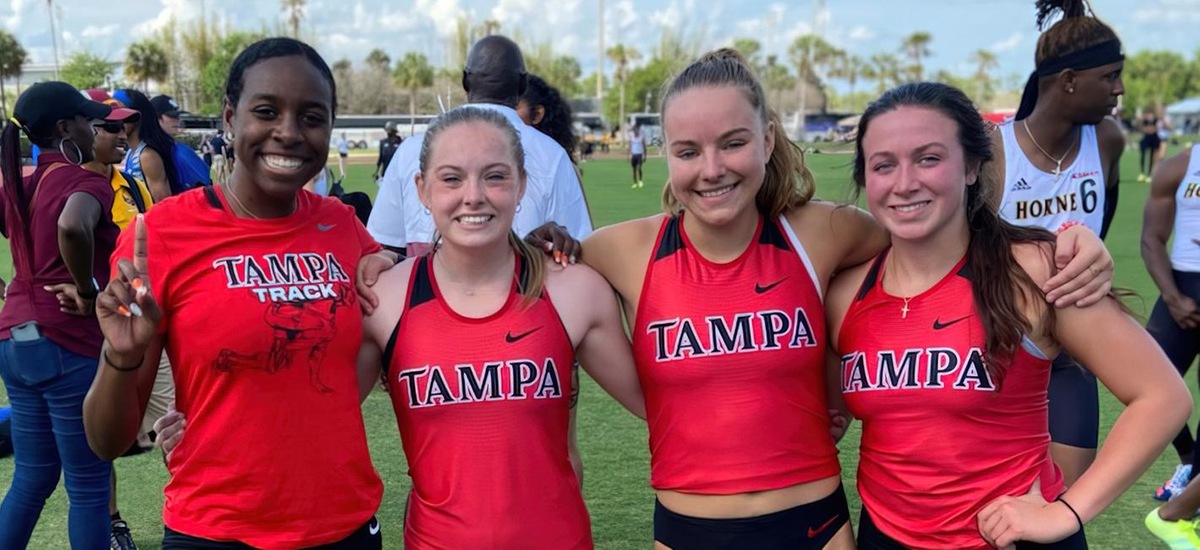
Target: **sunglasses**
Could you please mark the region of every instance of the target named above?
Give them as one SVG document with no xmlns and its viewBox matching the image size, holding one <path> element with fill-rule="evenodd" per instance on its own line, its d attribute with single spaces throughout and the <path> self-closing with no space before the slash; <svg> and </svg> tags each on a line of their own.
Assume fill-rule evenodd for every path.
<svg viewBox="0 0 1200 550">
<path fill-rule="evenodd" d="M 93 127 L 98 130 L 103 130 L 110 134 L 117 134 L 124 129 L 124 123 L 117 121 L 104 121 L 106 122 L 94 124 Z"/>
</svg>

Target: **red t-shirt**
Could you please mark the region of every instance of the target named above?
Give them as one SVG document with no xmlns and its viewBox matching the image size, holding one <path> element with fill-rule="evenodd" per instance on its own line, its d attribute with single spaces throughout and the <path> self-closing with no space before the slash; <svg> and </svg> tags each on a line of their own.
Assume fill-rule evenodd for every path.
<svg viewBox="0 0 1200 550">
<path fill-rule="evenodd" d="M 432 268 L 431 255 L 416 261 L 404 310 L 385 357 L 389 387 L 413 483 L 407 510 L 404 543 L 409 550 L 508 548 L 562 550 L 592 548 L 589 517 L 568 454 L 569 401 L 574 350 L 570 339 L 547 294 L 525 307 L 515 281 L 507 302 L 496 312 L 484 318 L 466 318 L 453 311 L 441 295 Z"/>
<path fill-rule="evenodd" d="M 384 489 L 370 459 L 359 401 L 356 362 L 362 336 L 362 321 L 354 285 L 354 271 L 361 256 L 380 250 L 348 205 L 301 191 L 295 213 L 280 219 L 256 220 L 235 217 L 210 187 L 168 198 L 147 213 L 149 277 L 154 294 L 164 313 L 165 348 L 173 366 L 177 409 L 188 418 L 187 433 L 173 453 L 165 494 L 164 523 L 173 530 L 209 540 L 236 540 L 262 549 L 317 546 L 340 540 L 367 522 L 378 508 Z M 123 232 L 114 259 L 132 256 L 133 224 Z"/>
<path fill-rule="evenodd" d="M 838 347 L 842 355 L 842 388 L 850 411 L 864 422 L 857 483 L 864 505 L 881 531 L 911 548 L 991 549 L 980 535 L 976 518 L 979 511 L 996 497 L 1024 495 L 1039 477 L 1043 496 L 1050 501 L 1064 490 L 1061 475 L 1049 456 L 1047 402 L 1050 362 L 1027 340 L 1004 371 L 1002 383 L 993 379 L 984 364 L 985 332 L 976 310 L 968 266 L 962 261 L 945 278 L 925 292 L 906 301 L 883 292 L 881 267 L 885 252 L 871 268 L 840 329 Z"/>
<path fill-rule="evenodd" d="M 112 221 L 111 212 L 114 194 L 108 180 L 104 176 L 66 162 L 65 156 L 57 152 L 45 152 L 40 155 L 37 170 L 23 181 L 27 199 L 32 193 L 35 183 L 39 187 L 29 228 L 18 227 L 15 206 L 6 204 L 4 217 L 14 260 L 14 272 L 0 316 L 0 339 L 9 339 L 11 327 L 33 320 L 37 322 L 44 336 L 73 353 L 98 359 L 103 338 L 95 316 L 80 317 L 61 312 L 55 295 L 42 289 L 47 285 L 75 282 L 62 259 L 58 244 L 58 220 L 70 196 L 76 193 L 85 193 L 92 196 L 101 204 L 101 215 L 98 225 L 93 229 L 94 245 L 92 273 L 101 289 L 107 284 L 109 277 L 108 258 L 115 246 L 119 230 Z M 61 166 L 42 178 L 47 168 L 55 163 Z M 27 260 L 30 238 L 33 244 L 32 262 Z"/>
<path fill-rule="evenodd" d="M 761 219 L 752 242 L 738 258 L 722 265 L 709 261 L 695 251 L 684 230 L 682 215 L 664 219 L 646 274 L 632 334 L 634 355 L 646 401 L 650 442 L 652 485 L 657 489 L 702 494 L 732 494 L 779 489 L 840 474 L 830 428 L 825 391 L 825 317 L 817 279 L 804 250 L 784 219 Z"/>
</svg>

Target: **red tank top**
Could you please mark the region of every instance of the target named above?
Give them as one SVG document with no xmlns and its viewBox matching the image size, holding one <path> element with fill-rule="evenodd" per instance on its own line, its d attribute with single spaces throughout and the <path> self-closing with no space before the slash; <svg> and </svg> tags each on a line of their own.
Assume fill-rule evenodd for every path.
<svg viewBox="0 0 1200 550">
<path fill-rule="evenodd" d="M 881 267 L 887 251 L 877 258 L 843 321 L 837 345 L 842 354 L 842 387 L 849 409 L 863 424 L 857 485 L 864 504 L 881 532 L 913 548 L 991 549 L 978 532 L 976 514 L 996 497 L 1023 495 L 1039 477 L 1044 498 L 1051 500 L 1063 491 L 1062 476 L 1049 457 L 1047 402 L 1050 362 L 1027 340 L 1006 368 L 999 384 L 987 373 L 984 360 L 985 332 L 976 310 L 966 258 L 933 287 L 907 301 L 884 293 Z"/>
<path fill-rule="evenodd" d="M 451 310 L 437 287 L 430 255 L 416 260 L 403 314 L 384 353 L 390 391 L 413 484 L 406 516 L 404 547 L 415 550 L 477 548 L 592 549 L 590 522 L 578 481 L 568 457 L 569 396 L 574 355 L 572 343 L 546 292 L 528 307 L 523 305 L 518 282 L 526 277 L 519 268 L 507 302 L 495 313 L 483 318 L 467 318 Z"/>
<path fill-rule="evenodd" d="M 684 232 L 682 215 L 664 219 L 646 274 L 632 334 L 634 355 L 646 401 L 650 441 L 652 484 L 656 489 L 703 494 L 730 494 L 779 489 L 840 474 L 829 427 L 824 370 L 826 335 L 822 296 L 808 257 L 784 219 L 761 220 L 749 247 L 736 260 L 723 264 L 712 263 L 697 253 Z"/>
</svg>

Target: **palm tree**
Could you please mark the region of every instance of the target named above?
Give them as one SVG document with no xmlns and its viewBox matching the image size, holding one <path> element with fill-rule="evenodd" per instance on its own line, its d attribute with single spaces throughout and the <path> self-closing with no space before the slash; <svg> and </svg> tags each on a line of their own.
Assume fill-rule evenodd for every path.
<svg viewBox="0 0 1200 550">
<path fill-rule="evenodd" d="M 306 0 L 282 0 L 282 7 L 287 17 L 290 30 L 293 38 L 299 39 L 299 29 L 300 23 L 304 16 Z"/>
<path fill-rule="evenodd" d="M 6 121 L 8 117 L 6 94 L 3 84 L 4 79 L 12 77 L 19 78 L 22 73 L 22 68 L 28 57 L 27 53 L 12 34 L 0 29 L 0 113 Z"/>
<path fill-rule="evenodd" d="M 900 68 L 900 60 L 891 54 L 881 53 L 871 56 L 870 60 L 865 72 L 864 77 L 869 80 L 873 80 L 877 82 L 877 93 L 881 94 L 889 88 L 899 82 Z"/>
<path fill-rule="evenodd" d="M 617 44 L 606 50 L 606 55 L 615 65 L 615 78 L 619 84 L 619 118 L 618 125 L 625 125 L 626 100 L 626 84 L 629 74 L 629 64 L 640 59 L 641 55 L 637 50 L 630 46 L 626 46 L 622 44 Z"/>
<path fill-rule="evenodd" d="M 754 38 L 734 38 L 732 48 L 738 52 L 759 72 L 763 71 L 763 66 L 758 58 L 762 48 L 761 43 Z"/>
<path fill-rule="evenodd" d="M 910 63 L 907 69 L 910 81 L 920 81 L 923 77 L 923 59 L 932 53 L 928 46 L 932 39 L 931 33 L 923 31 L 917 31 L 903 39 L 902 43 L 901 50 L 908 58 Z"/>
<path fill-rule="evenodd" d="M 846 81 L 849 86 L 849 94 L 852 98 L 855 92 L 855 88 L 859 78 L 865 78 L 866 64 L 862 58 L 852 55 L 842 55 L 838 60 L 833 72 L 834 75 Z"/>
<path fill-rule="evenodd" d="M 984 49 L 980 49 L 972 54 L 972 60 L 976 65 L 976 72 L 974 78 L 979 88 L 979 95 L 976 101 L 982 101 L 990 99 L 991 85 L 990 71 L 998 67 L 998 61 L 996 55 L 989 51 Z"/>
<path fill-rule="evenodd" d="M 125 66 L 124 70 L 126 78 L 139 83 L 141 89 L 147 89 L 147 83 L 151 80 L 161 82 L 165 80 L 169 74 L 170 67 L 166 51 L 158 42 L 152 39 L 146 39 L 130 45 L 126 53 Z"/>
<path fill-rule="evenodd" d="M 365 62 L 369 69 L 381 70 L 385 72 L 387 71 L 391 64 L 390 56 L 388 56 L 382 49 L 376 48 L 370 51 L 366 57 Z"/>
<path fill-rule="evenodd" d="M 780 95 L 787 90 L 792 89 L 797 85 L 794 77 L 790 74 L 786 65 L 778 63 L 778 59 L 776 55 L 772 54 L 767 56 L 762 77 L 768 92 L 774 92 L 774 96 L 770 102 L 773 105 L 781 105 Z"/>
<path fill-rule="evenodd" d="M 415 133 L 415 107 L 417 94 L 420 90 L 433 84 L 434 72 L 425 55 L 417 52 L 408 52 L 397 64 L 393 74 L 397 85 L 408 90 L 409 94 L 410 116 L 410 134 Z"/>
</svg>

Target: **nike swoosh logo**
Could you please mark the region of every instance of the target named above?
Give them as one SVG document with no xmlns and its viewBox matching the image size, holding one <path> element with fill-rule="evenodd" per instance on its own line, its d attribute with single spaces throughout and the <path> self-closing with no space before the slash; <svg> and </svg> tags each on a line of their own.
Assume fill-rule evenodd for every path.
<svg viewBox="0 0 1200 550">
<path fill-rule="evenodd" d="M 811 527 L 808 528 L 807 533 L 808 538 L 812 539 L 816 537 L 831 525 L 838 519 L 837 514 L 819 527 L 815 529 Z"/>
<path fill-rule="evenodd" d="M 933 326 L 933 330 L 941 330 L 971 317 L 971 315 L 969 315 L 956 319 L 955 319 L 945 323 L 941 323 L 939 319 L 935 319 Z"/>
<path fill-rule="evenodd" d="M 537 331 L 541 328 L 540 326 L 520 334 L 514 335 L 510 332 L 506 333 L 505 339 L 507 343 L 514 343 L 524 338 Z"/>
<path fill-rule="evenodd" d="M 329 225 L 317 223 L 317 229 L 320 231 L 324 232 L 328 231 L 332 229 L 337 225 L 335 224 L 327 224 Z"/>
<path fill-rule="evenodd" d="M 788 277 L 785 277 L 773 283 L 764 286 L 756 283 L 755 288 L 755 292 L 759 294 L 765 293 L 769 291 L 788 279 Z"/>
<path fill-rule="evenodd" d="M 375 535 L 379 533 L 381 528 L 377 520 L 375 519 L 369 527 L 369 535 Z"/>
</svg>

